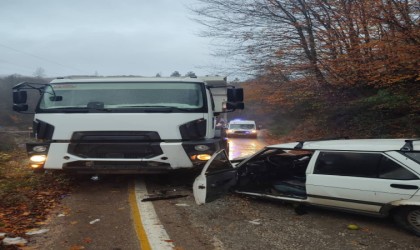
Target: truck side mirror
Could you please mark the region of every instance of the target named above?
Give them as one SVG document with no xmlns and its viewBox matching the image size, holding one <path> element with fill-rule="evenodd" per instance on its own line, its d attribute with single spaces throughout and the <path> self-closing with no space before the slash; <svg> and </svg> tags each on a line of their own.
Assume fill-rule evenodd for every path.
<svg viewBox="0 0 420 250">
<path fill-rule="evenodd" d="M 243 90 L 242 88 L 228 88 L 227 91 L 227 98 L 228 102 L 243 102 L 244 97 Z"/>
<path fill-rule="evenodd" d="M 13 94 L 13 103 L 16 104 L 25 104 L 27 101 L 27 92 L 25 91 L 14 91 Z"/>
<path fill-rule="evenodd" d="M 28 105 L 26 104 L 13 104 L 13 110 L 17 112 L 21 112 L 29 110 L 28 109 Z"/>
<path fill-rule="evenodd" d="M 244 109 L 244 104 L 245 103 L 241 102 L 236 103 L 228 102 L 226 104 L 226 109 L 229 110 Z"/>
</svg>

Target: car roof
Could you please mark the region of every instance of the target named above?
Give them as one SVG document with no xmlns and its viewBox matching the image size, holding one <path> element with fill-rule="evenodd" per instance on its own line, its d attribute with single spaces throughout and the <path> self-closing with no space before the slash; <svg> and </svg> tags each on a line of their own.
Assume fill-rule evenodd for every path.
<svg viewBox="0 0 420 250">
<path fill-rule="evenodd" d="M 233 124 L 252 124 L 250 123 L 254 124 L 256 122 L 252 120 L 233 120 L 228 123 Z"/>
<path fill-rule="evenodd" d="M 400 150 L 407 145 L 407 140 L 411 141 L 412 150 L 416 151 L 420 151 L 420 143 L 419 139 L 345 139 L 341 140 L 328 140 L 308 141 L 294 142 L 267 146 L 267 148 L 293 149 L 312 150 L 328 150 L 351 151 L 375 151 L 379 152 L 396 150 Z"/>
</svg>

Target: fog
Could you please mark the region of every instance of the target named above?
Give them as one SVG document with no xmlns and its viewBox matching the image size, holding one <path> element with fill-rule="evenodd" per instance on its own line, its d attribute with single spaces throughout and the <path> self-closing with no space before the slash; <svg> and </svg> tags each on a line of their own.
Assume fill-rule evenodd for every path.
<svg viewBox="0 0 420 250">
<path fill-rule="evenodd" d="M 41 1 L 29 0 L 1 0 L 0 5 L 0 75 L 18 74 L 32 76 L 40 66 L 44 71 L 46 76 L 87 75 L 134 75 L 153 76 L 158 73 L 168 77 L 173 71 L 178 71 L 183 75 L 189 71 L 193 71 L 198 75 L 216 74 L 227 75 L 222 68 L 226 63 L 224 59 L 211 56 L 211 40 L 197 36 L 202 27 L 190 19 L 192 15 L 188 8 L 195 4 L 194 0 L 161 0 L 149 1 L 131 0 L 121 1 L 99 0 L 45 0 Z"/>
</svg>

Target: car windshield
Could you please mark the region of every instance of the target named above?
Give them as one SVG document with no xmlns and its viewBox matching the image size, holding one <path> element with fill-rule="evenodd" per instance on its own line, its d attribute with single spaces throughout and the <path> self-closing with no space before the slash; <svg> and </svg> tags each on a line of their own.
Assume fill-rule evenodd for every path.
<svg viewBox="0 0 420 250">
<path fill-rule="evenodd" d="M 255 125 L 253 124 L 230 124 L 229 129 L 255 129 Z"/>
<path fill-rule="evenodd" d="M 168 83 L 154 82 L 145 82 L 123 83 L 113 82 L 115 83 L 65 83 L 53 84 L 46 88 L 39 105 L 40 111 L 44 111 L 74 109 L 109 109 L 113 110 L 142 109 L 146 108 L 150 110 L 164 108 L 179 111 L 192 111 L 204 108 L 204 101 L 202 87 L 201 83 L 194 83 L 172 82 Z"/>
</svg>

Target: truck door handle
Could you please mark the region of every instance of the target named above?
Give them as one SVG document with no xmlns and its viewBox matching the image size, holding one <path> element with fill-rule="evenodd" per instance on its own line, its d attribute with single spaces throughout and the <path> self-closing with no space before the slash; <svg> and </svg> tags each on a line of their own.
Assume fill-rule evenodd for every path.
<svg viewBox="0 0 420 250">
<path fill-rule="evenodd" d="M 394 188 L 405 189 L 411 189 L 415 190 L 420 188 L 419 187 L 415 185 L 411 185 L 399 184 L 391 184 L 390 186 Z"/>
</svg>

